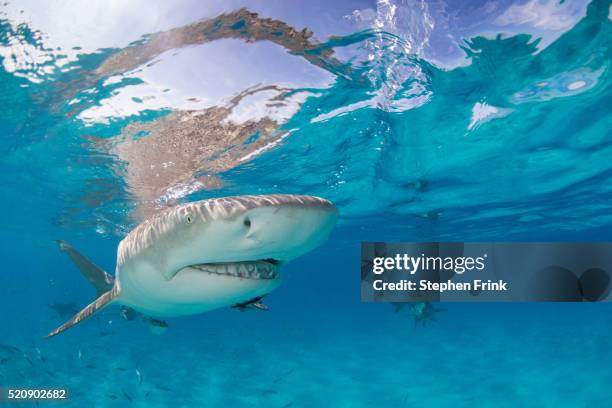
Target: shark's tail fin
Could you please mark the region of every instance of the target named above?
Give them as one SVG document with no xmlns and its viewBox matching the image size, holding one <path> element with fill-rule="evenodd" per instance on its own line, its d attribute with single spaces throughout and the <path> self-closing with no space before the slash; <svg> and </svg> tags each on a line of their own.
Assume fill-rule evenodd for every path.
<svg viewBox="0 0 612 408">
<path fill-rule="evenodd" d="M 103 308 L 116 298 L 118 292 L 115 286 L 113 289 L 109 291 L 104 293 L 93 302 L 83 309 L 72 318 L 68 321 L 48 334 L 46 337 L 47 338 L 54 336 L 66 330 L 84 320 Z"/>
<path fill-rule="evenodd" d="M 114 278 L 109 274 L 100 268 L 79 252 L 68 243 L 62 240 L 57 240 L 57 242 L 61 251 L 67 253 L 68 255 L 77 267 L 83 276 L 94 286 L 98 293 L 99 296 L 112 289 L 113 288 Z"/>
</svg>

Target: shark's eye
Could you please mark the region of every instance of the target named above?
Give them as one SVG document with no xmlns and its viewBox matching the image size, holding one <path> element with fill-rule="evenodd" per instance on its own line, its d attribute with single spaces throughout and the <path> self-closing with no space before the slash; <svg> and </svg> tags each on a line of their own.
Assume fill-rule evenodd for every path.
<svg viewBox="0 0 612 408">
<path fill-rule="evenodd" d="M 246 228 L 250 228 L 251 226 L 251 220 L 247 217 L 246 217 L 243 222 L 243 223 Z"/>
</svg>

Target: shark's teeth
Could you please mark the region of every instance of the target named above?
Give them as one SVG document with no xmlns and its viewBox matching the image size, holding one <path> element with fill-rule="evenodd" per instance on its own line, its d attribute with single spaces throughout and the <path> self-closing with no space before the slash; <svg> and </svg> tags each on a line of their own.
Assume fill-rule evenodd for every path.
<svg viewBox="0 0 612 408">
<path fill-rule="evenodd" d="M 212 263 L 192 265 L 191 267 L 207 273 L 231 276 L 247 279 L 261 280 L 268 279 L 277 279 L 279 276 L 279 269 L 277 265 L 267 261 L 259 260 L 261 261 L 249 261 L 226 263 Z"/>
</svg>

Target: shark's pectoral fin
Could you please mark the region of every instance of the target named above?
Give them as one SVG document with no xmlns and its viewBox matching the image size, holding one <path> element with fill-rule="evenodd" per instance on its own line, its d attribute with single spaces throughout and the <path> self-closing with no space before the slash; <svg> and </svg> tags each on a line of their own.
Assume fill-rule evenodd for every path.
<svg viewBox="0 0 612 408">
<path fill-rule="evenodd" d="M 116 287 L 113 287 L 113 289 L 103 294 L 99 297 L 93 302 L 83 309 L 78 313 L 71 319 L 56 329 L 49 333 L 46 337 L 47 338 L 54 336 L 64 331 L 86 319 L 92 315 L 99 310 L 103 308 L 116 298 L 118 293 Z"/>
<path fill-rule="evenodd" d="M 112 276 L 96 265 L 65 241 L 61 240 L 57 240 L 57 242 L 61 251 L 67 253 L 84 277 L 94 286 L 98 293 L 100 295 L 112 289 L 114 282 L 114 278 Z"/>
</svg>

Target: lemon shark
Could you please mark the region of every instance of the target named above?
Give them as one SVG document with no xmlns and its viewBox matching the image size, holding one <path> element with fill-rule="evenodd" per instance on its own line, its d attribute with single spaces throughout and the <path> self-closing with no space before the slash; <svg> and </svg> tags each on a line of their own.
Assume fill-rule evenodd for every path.
<svg viewBox="0 0 612 408">
<path fill-rule="evenodd" d="M 120 242 L 117 251 L 117 263 L 112 287 L 61 326 L 49 333 L 47 337 L 55 336 L 111 304 L 123 305 L 148 316 L 165 317 L 196 314 L 231 305 L 247 305 L 250 301 L 257 302 L 280 285 L 280 268 L 288 262 L 314 249 L 327 239 L 337 220 L 338 212 L 331 202 L 318 197 L 293 195 L 229 196 L 179 205 L 160 212 L 139 225 Z"/>
</svg>

